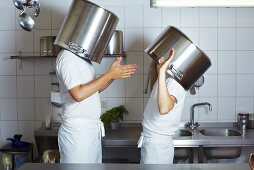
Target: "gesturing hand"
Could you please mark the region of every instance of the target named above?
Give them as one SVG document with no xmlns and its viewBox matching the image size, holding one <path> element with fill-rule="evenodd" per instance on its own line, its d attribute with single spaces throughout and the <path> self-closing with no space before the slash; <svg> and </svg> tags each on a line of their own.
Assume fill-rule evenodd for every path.
<svg viewBox="0 0 254 170">
<path fill-rule="evenodd" d="M 117 79 L 130 77 L 135 71 L 137 67 L 137 65 L 135 64 L 122 65 L 120 64 L 122 60 L 122 57 L 117 57 L 115 61 L 112 64 L 108 71 L 109 76 L 110 74 L 111 79 Z"/>
</svg>

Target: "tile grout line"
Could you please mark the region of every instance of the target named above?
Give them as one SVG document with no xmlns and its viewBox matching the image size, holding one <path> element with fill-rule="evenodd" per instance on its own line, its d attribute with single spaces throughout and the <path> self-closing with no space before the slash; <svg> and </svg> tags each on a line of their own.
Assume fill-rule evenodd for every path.
<svg viewBox="0 0 254 170">
<path fill-rule="evenodd" d="M 237 40 L 237 31 L 236 27 L 237 23 L 237 12 L 236 8 L 234 9 L 235 13 L 234 12 L 235 16 L 234 15 L 235 19 L 235 29 L 234 27 L 235 31 L 235 49 L 234 53 L 235 57 L 234 55 L 235 59 L 235 107 L 234 105 L 235 109 L 235 121 L 237 121 L 237 86 L 238 88 L 237 83 L 237 71 L 238 73 L 237 68 L 237 51 L 236 53 L 237 46 L 237 42 L 236 44 Z"/>
</svg>

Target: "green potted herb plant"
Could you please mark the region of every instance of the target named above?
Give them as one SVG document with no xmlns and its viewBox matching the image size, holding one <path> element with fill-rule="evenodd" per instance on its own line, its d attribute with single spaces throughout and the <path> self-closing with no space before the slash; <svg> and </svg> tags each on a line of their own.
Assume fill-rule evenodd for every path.
<svg viewBox="0 0 254 170">
<path fill-rule="evenodd" d="M 114 107 L 111 109 L 107 111 L 103 114 L 102 113 L 101 120 L 105 125 L 111 125 L 112 130 L 115 130 L 119 128 L 120 126 L 120 120 L 123 120 L 123 116 L 128 114 L 129 113 L 127 109 L 126 109 L 124 105 L 119 105 L 121 106 Z"/>
</svg>

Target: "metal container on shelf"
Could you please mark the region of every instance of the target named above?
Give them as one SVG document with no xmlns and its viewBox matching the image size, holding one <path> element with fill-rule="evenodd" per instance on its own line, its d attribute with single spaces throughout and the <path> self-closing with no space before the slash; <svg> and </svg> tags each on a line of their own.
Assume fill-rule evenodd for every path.
<svg viewBox="0 0 254 170">
<path fill-rule="evenodd" d="M 249 113 L 248 126 L 249 129 L 254 129 L 254 113 Z"/>
<path fill-rule="evenodd" d="M 61 49 L 59 46 L 54 45 L 54 42 L 56 38 L 56 36 L 42 36 L 44 37 L 40 37 L 40 56 L 57 56 Z"/>
<path fill-rule="evenodd" d="M 248 126 L 248 124 L 249 114 L 247 113 L 239 113 L 238 116 L 238 127 L 243 130 L 246 130 Z"/>
<path fill-rule="evenodd" d="M 208 56 L 201 50 L 181 31 L 177 28 L 172 26 L 168 26 L 157 38 L 156 40 L 145 49 L 145 52 L 153 59 L 158 63 L 159 58 L 163 56 L 167 58 L 170 50 L 173 48 L 175 49 L 175 54 L 174 58 L 171 63 L 167 72 L 170 75 L 186 90 L 189 90 L 194 84 L 205 72 L 211 65 L 211 62 Z"/>
<path fill-rule="evenodd" d="M 56 38 L 55 43 L 56 44 L 72 52 L 78 56 L 95 62 L 100 63 L 104 53 L 113 34 L 117 25 L 119 19 L 116 15 L 109 11 L 91 2 L 84 0 L 73 0 L 71 6 L 67 15 Z"/>
<path fill-rule="evenodd" d="M 125 56 L 125 51 L 123 49 L 123 32 L 119 30 L 115 30 L 115 31 L 106 49 L 104 53 L 105 56 Z"/>
</svg>

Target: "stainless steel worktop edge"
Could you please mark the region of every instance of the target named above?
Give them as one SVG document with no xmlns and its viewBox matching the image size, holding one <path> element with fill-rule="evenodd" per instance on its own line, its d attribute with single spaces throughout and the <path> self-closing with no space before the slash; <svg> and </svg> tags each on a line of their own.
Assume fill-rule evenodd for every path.
<svg viewBox="0 0 254 170">
<path fill-rule="evenodd" d="M 200 127 L 198 130 L 194 131 L 192 136 L 174 137 L 174 145 L 177 147 L 198 147 L 201 145 L 210 147 L 215 146 L 254 146 L 254 129 L 247 129 L 242 136 L 218 137 L 205 136 L 198 132 L 199 129 L 207 128 L 212 127 L 213 123 L 207 123 L 202 125 L 207 127 Z M 139 124 L 132 123 L 130 124 L 122 124 L 122 127 L 118 130 L 114 130 L 106 129 L 106 136 L 102 138 L 102 145 L 106 147 L 119 147 L 124 146 L 137 147 L 137 142 L 139 138 L 142 131 L 142 126 Z M 59 127 L 53 127 L 48 128 L 42 127 L 38 129 L 34 132 L 34 135 L 43 136 L 57 136 L 58 130 Z M 227 127 L 239 131 L 239 129 L 235 127 L 235 123 L 230 123 L 230 122 L 226 124 L 226 128 Z M 224 127 L 225 125 L 223 126 L 223 122 L 222 124 L 215 127 Z M 180 129 L 184 129 L 182 126 Z"/>
</svg>

